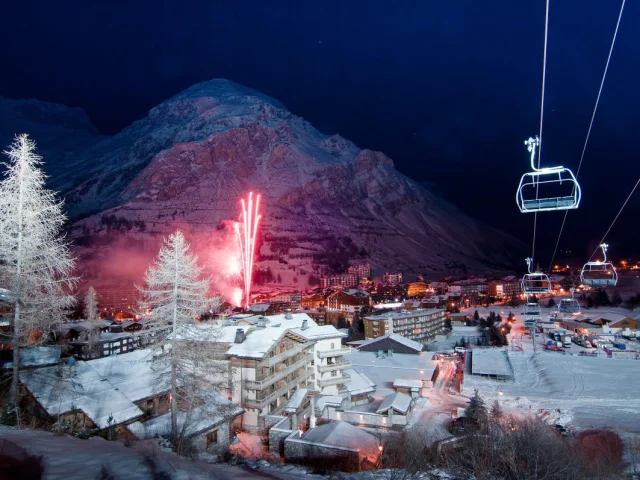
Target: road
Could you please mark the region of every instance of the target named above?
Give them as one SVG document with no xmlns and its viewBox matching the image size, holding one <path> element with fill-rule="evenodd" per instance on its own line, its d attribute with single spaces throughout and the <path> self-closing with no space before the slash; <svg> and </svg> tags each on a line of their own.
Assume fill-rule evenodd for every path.
<svg viewBox="0 0 640 480">
<path fill-rule="evenodd" d="M 409 424 L 411 428 L 420 428 L 424 430 L 424 434 L 434 441 L 451 436 L 446 427 L 457 408 L 465 408 L 468 404 L 467 398 L 452 390 L 451 387 L 456 385 L 454 378 L 456 374 L 457 359 L 443 359 L 440 373 L 434 383 L 433 387 L 423 388 L 420 394 L 428 400 L 425 405 L 414 409 L 414 415 Z"/>
</svg>

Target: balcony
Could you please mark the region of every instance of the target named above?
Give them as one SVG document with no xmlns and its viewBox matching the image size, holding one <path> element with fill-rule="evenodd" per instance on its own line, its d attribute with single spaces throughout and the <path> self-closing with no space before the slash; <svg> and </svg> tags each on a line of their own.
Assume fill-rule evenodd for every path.
<svg viewBox="0 0 640 480">
<path fill-rule="evenodd" d="M 351 348 L 349 347 L 344 347 L 342 348 L 324 351 L 317 351 L 317 354 L 318 358 L 322 359 L 330 357 L 337 357 L 347 355 L 351 353 Z"/>
<path fill-rule="evenodd" d="M 331 377 L 324 379 L 319 379 L 317 380 L 319 388 L 324 388 L 329 386 L 348 383 L 352 379 L 347 375 L 342 375 L 340 376 Z"/>
<path fill-rule="evenodd" d="M 317 368 L 318 372 L 323 373 L 335 370 L 351 368 L 352 366 L 352 362 L 350 361 L 341 361 L 332 364 L 322 365 L 317 365 Z"/>
<path fill-rule="evenodd" d="M 268 357 L 263 359 L 261 363 L 269 367 L 274 366 L 280 363 L 285 359 L 290 357 L 307 349 L 311 346 L 315 344 L 315 342 L 305 342 L 307 343 L 297 345 L 296 347 L 287 350 L 272 357 Z"/>
<path fill-rule="evenodd" d="M 255 381 L 249 380 L 245 380 L 245 388 L 249 390 L 263 390 L 279 380 L 280 380 L 296 370 L 301 368 L 305 368 L 311 361 L 311 356 L 309 353 L 299 360 L 279 371 L 260 380 Z"/>
<path fill-rule="evenodd" d="M 284 386 L 262 398 L 254 399 L 245 399 L 243 403 L 246 408 L 263 409 L 263 408 L 301 383 L 305 381 L 313 375 L 313 370 L 309 369 L 303 374 L 289 382 Z"/>
</svg>

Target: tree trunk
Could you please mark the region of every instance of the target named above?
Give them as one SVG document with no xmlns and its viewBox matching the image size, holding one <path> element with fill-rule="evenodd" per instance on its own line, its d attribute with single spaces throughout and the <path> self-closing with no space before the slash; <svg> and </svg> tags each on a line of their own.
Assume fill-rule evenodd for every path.
<svg viewBox="0 0 640 480">
<path fill-rule="evenodd" d="M 23 228 L 24 224 L 23 219 L 23 168 L 21 162 L 20 175 L 19 199 L 18 208 L 18 227 L 17 250 L 16 281 L 13 294 L 14 309 L 13 342 L 13 359 L 12 378 L 9 401 L 9 411 L 16 408 L 19 379 L 19 373 L 20 359 L 19 355 L 20 335 L 20 313 L 21 308 L 20 304 L 22 293 L 22 285 L 21 278 L 22 272 Z"/>
<path fill-rule="evenodd" d="M 175 350 L 176 345 L 175 336 L 177 328 L 177 297 L 178 275 L 178 253 L 177 248 L 174 251 L 175 264 L 174 266 L 175 270 L 173 294 L 173 323 L 172 327 L 173 333 L 171 343 L 171 416 L 172 438 L 174 449 L 178 446 L 177 406 L 177 390 L 176 367 L 176 357 L 177 353 Z"/>
</svg>

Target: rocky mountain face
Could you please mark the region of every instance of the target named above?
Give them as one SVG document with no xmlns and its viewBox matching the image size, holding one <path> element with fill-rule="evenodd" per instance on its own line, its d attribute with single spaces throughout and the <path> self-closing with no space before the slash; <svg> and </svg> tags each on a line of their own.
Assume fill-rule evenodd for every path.
<svg viewBox="0 0 640 480">
<path fill-rule="evenodd" d="M 27 131 L 38 142 L 44 155 L 51 186 L 63 194 L 72 223 L 71 232 L 86 269 L 85 280 L 123 275 L 140 281 L 141 272 L 156 251 L 163 236 L 181 227 L 215 277 L 223 282 L 237 244 L 230 224 L 239 217 L 239 200 L 250 191 L 260 193 L 263 216 L 258 263 L 259 275 L 269 270 L 288 284 L 308 285 L 309 277 L 340 271 L 354 258 L 368 259 L 378 274 L 388 269 L 430 275 L 495 270 L 519 262 L 523 247 L 516 239 L 476 221 L 395 170 L 392 160 L 381 153 L 363 149 L 337 135 L 324 135 L 275 100 L 227 80 L 214 80 L 197 84 L 152 109 L 147 116 L 113 137 L 99 136 L 81 110 L 32 101 L 0 101 L 0 139 L 7 145 L 13 133 Z"/>
</svg>

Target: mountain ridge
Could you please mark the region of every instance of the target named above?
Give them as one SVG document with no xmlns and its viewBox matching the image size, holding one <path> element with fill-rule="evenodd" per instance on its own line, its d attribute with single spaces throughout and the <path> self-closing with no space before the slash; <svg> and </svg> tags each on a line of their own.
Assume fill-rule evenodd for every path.
<svg viewBox="0 0 640 480">
<path fill-rule="evenodd" d="M 270 97 L 227 80 L 216 79 L 194 85 L 149 110 L 149 114 L 113 136 L 99 136 L 96 131 L 88 142 L 60 157 L 48 169 L 51 186 L 65 197 L 73 222 L 71 230 L 86 258 L 107 261 L 109 252 L 127 242 L 147 257 L 157 248 L 160 237 L 176 227 L 185 229 L 197 251 L 209 258 L 211 251 L 232 251 L 229 224 L 239 216 L 239 201 L 250 189 L 262 195 L 265 215 L 257 268 L 278 270 L 285 283 L 304 283 L 300 277 L 337 272 L 359 251 L 366 250 L 375 270 L 397 269 L 415 273 L 495 270 L 497 265 L 510 266 L 520 255 L 523 245 L 517 240 L 475 220 L 395 169 L 392 160 L 382 153 L 361 148 L 338 135 L 326 135 Z M 112 238 L 113 222 L 105 224 L 104 217 L 118 219 L 118 238 Z M 97 244 L 105 247 L 100 255 L 93 251 Z M 0 119 L 0 127 L 11 119 Z M 211 269 L 224 270 L 219 264 Z"/>
</svg>

